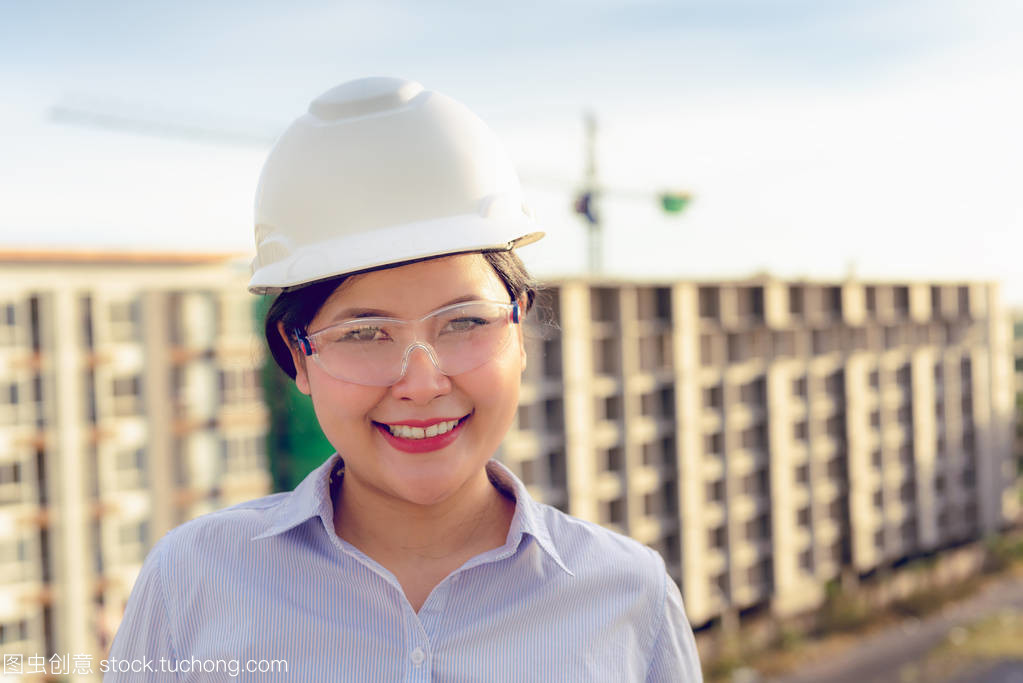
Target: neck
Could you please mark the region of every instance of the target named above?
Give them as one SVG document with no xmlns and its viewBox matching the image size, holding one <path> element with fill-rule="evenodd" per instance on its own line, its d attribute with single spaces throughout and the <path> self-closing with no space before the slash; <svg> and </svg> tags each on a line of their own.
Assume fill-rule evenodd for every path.
<svg viewBox="0 0 1023 683">
<path fill-rule="evenodd" d="M 515 504 L 505 498 L 490 482 L 485 471 L 481 469 L 478 476 L 467 482 L 463 488 L 443 501 L 429 505 L 420 505 L 392 497 L 382 491 L 365 485 L 355 473 L 346 473 L 340 492 L 334 503 L 335 529 L 338 535 L 392 570 L 398 565 L 422 562 L 456 563 L 452 570 L 474 555 L 504 544 Z"/>
</svg>

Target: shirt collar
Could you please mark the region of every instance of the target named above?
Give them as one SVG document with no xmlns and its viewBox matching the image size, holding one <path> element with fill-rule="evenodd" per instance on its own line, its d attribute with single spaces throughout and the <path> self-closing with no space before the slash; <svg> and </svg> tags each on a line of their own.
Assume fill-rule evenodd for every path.
<svg viewBox="0 0 1023 683">
<path fill-rule="evenodd" d="M 326 530 L 333 530 L 333 503 L 330 496 L 330 478 L 342 458 L 336 452 L 323 463 L 307 475 L 294 490 L 283 496 L 280 502 L 268 511 L 270 524 L 268 529 L 251 539 L 256 540 L 280 534 L 300 525 L 309 519 L 319 516 Z"/>
<path fill-rule="evenodd" d="M 334 530 L 333 503 L 330 494 L 330 480 L 341 459 L 336 452 L 317 468 L 308 474 L 294 490 L 283 496 L 280 502 L 268 510 L 269 528 L 251 539 L 258 540 L 283 533 L 315 517 L 319 517 L 329 534 Z M 561 569 L 571 576 L 575 575 L 564 563 L 552 539 L 540 506 L 529 494 L 525 486 L 508 468 L 498 461 L 492 460 L 485 465 L 491 483 L 506 495 L 515 499 L 516 504 L 507 539 L 513 547 L 518 547 L 523 535 L 528 534 L 536 540 L 541 549 L 549 555 Z"/>
<path fill-rule="evenodd" d="M 491 460 L 485 465 L 491 482 L 503 493 L 514 498 L 517 503 L 507 538 L 514 546 L 518 545 L 522 535 L 527 534 L 535 539 L 543 551 L 547 553 L 561 569 L 571 576 L 575 575 L 564 563 L 551 536 L 540 505 L 532 499 L 525 486 L 506 466 L 495 460 Z"/>
</svg>

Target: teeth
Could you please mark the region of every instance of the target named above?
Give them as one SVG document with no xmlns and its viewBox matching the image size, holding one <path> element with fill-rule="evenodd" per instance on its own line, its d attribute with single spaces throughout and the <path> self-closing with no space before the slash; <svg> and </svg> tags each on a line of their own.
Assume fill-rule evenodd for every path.
<svg viewBox="0 0 1023 683">
<path fill-rule="evenodd" d="M 438 423 L 425 428 L 417 427 L 412 427 L 405 425 L 386 425 L 391 434 L 400 438 L 413 439 L 419 439 L 431 437 L 446 433 L 452 429 L 458 424 L 458 420 L 452 420 L 444 422 Z"/>
</svg>

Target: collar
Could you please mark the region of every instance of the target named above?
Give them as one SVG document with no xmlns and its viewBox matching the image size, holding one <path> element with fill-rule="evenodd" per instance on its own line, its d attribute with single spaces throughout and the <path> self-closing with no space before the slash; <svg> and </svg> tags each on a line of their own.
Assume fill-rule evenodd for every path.
<svg viewBox="0 0 1023 683">
<path fill-rule="evenodd" d="M 553 559 L 558 566 L 570 576 L 575 575 L 564 563 L 551 536 L 542 510 L 542 506 L 532 499 L 525 486 L 504 464 L 491 459 L 486 466 L 488 476 L 492 484 L 503 494 L 516 500 L 516 507 L 509 529 L 506 544 L 517 548 L 523 536 L 527 534 L 534 538 L 543 551 Z"/>
<path fill-rule="evenodd" d="M 298 526 L 310 519 L 318 516 L 327 533 L 334 533 L 333 504 L 331 489 L 332 477 L 336 479 L 343 465 L 340 455 L 335 453 L 314 470 L 308 474 L 296 488 L 281 498 L 277 504 L 267 509 L 269 528 L 253 537 L 253 541 L 278 535 Z M 552 539 L 540 504 L 533 500 L 525 486 L 508 468 L 498 461 L 492 460 L 486 464 L 486 471 L 491 482 L 500 492 L 516 501 L 515 511 L 509 529 L 506 545 L 517 549 L 524 535 L 533 537 L 540 547 L 564 571 L 571 576 L 575 575 L 564 563 Z"/>
<path fill-rule="evenodd" d="M 267 510 L 267 516 L 270 523 L 268 529 L 251 539 L 257 540 L 281 534 L 301 524 L 314 517 L 320 518 L 326 530 L 333 534 L 333 504 L 330 494 L 330 479 L 336 468 L 343 465 L 339 455 L 335 453 L 323 463 L 307 475 L 294 490 L 282 497 L 281 501 Z"/>
</svg>

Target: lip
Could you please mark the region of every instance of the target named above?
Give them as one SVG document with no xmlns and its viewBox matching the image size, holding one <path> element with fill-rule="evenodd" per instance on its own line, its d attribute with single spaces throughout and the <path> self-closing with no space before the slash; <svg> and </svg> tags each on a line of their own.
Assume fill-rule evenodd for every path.
<svg viewBox="0 0 1023 683">
<path fill-rule="evenodd" d="M 448 422 L 454 420 L 460 420 L 467 415 L 453 417 L 447 417 L 423 419 L 409 419 L 392 422 L 377 421 L 381 424 L 385 424 L 395 426 L 402 425 L 412 427 L 418 427 L 423 428 L 444 422 Z"/>
<path fill-rule="evenodd" d="M 471 417 L 471 413 L 460 418 L 420 420 L 408 420 L 388 424 L 395 425 L 400 424 L 415 427 L 424 427 L 452 419 L 459 419 L 458 424 L 452 429 L 445 433 L 432 437 L 425 437 L 421 439 L 407 439 L 392 435 L 385 424 L 374 421 L 373 425 L 387 442 L 398 450 L 409 453 L 421 453 L 435 451 L 446 447 L 455 441 L 459 436 L 465 424 Z"/>
</svg>

